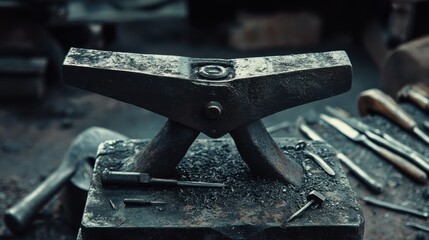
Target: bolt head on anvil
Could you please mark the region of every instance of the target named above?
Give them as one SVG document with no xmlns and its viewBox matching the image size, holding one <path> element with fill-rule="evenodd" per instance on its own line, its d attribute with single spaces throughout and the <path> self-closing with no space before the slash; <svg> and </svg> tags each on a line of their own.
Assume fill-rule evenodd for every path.
<svg viewBox="0 0 429 240">
<path fill-rule="evenodd" d="M 315 190 L 313 190 L 308 194 L 307 199 L 309 201 L 313 200 L 316 204 L 319 204 L 325 201 L 326 199 L 326 197 L 322 194 L 319 192 Z"/>
<path fill-rule="evenodd" d="M 200 131 L 213 138 L 218 138 L 238 128 L 280 111 L 299 105 L 333 96 L 349 90 L 351 86 L 352 66 L 345 51 L 339 51 L 291 55 L 234 59 L 208 59 L 173 56 L 126 53 L 72 48 L 66 57 L 63 67 L 63 77 L 65 82 L 71 85 L 117 99 L 152 111 L 190 128 Z"/>
</svg>

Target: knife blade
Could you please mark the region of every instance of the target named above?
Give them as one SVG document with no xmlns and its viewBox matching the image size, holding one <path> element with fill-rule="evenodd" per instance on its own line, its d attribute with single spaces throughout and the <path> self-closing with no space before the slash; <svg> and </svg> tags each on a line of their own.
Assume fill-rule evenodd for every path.
<svg viewBox="0 0 429 240">
<path fill-rule="evenodd" d="M 347 167 L 348 167 L 353 174 L 360 180 L 372 191 L 376 193 L 381 193 L 383 190 L 383 185 L 373 178 L 357 165 L 349 158 L 344 154 L 335 149 L 337 158 Z M 304 136 L 312 140 L 316 141 L 327 142 L 310 127 L 307 124 L 301 123 L 298 128 Z"/>
<path fill-rule="evenodd" d="M 417 182 L 421 183 L 425 183 L 427 179 L 426 173 L 400 156 L 374 143 L 366 137 L 366 135 L 360 133 L 344 122 L 337 118 L 331 117 L 321 113 L 320 117 L 322 120 L 353 141 L 360 143 L 373 151 L 396 167 L 405 174 Z"/>
<path fill-rule="evenodd" d="M 343 110 L 339 108 L 334 108 L 327 105 L 326 109 L 329 113 L 343 121 L 361 133 L 366 135 L 369 139 L 378 144 L 396 153 L 409 160 L 416 165 L 429 174 L 429 160 L 417 152 L 413 150 L 409 147 L 398 141 L 392 137 L 388 134 L 383 132 L 380 130 L 370 126 L 353 117 L 347 115 L 350 115 Z"/>
</svg>

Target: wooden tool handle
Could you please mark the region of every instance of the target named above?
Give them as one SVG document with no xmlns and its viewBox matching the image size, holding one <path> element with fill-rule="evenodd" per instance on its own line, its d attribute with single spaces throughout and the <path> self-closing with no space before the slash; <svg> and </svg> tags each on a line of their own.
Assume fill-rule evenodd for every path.
<svg viewBox="0 0 429 240">
<path fill-rule="evenodd" d="M 427 112 L 428 112 L 428 107 L 429 99 L 422 95 L 418 92 L 413 90 L 411 90 L 409 95 L 409 99 L 414 103 L 421 109 Z"/>
<path fill-rule="evenodd" d="M 365 144 L 382 157 L 395 166 L 401 171 L 408 176 L 417 182 L 422 183 L 426 183 L 427 177 L 426 173 L 417 167 L 398 155 L 395 154 L 390 151 L 375 144 L 369 140 L 365 140 Z"/>
<path fill-rule="evenodd" d="M 24 231 L 27 226 L 33 219 L 43 206 L 63 187 L 65 183 L 72 175 L 75 169 L 71 167 L 60 167 L 46 179 L 34 190 L 10 208 L 6 210 L 4 218 L 5 223 L 9 230 L 10 230 L 14 233 L 18 233 Z"/>
<path fill-rule="evenodd" d="M 413 90 L 426 97 L 429 98 L 429 85 L 427 83 L 423 82 L 418 82 L 413 84 L 412 83 L 411 87 Z"/>
<path fill-rule="evenodd" d="M 359 95 L 358 101 L 358 105 L 359 111 L 362 116 L 365 116 L 372 112 L 380 114 L 388 118 L 402 127 L 411 132 L 417 124 L 392 98 L 384 93 L 377 89 L 370 89 L 363 92 Z"/>
<path fill-rule="evenodd" d="M 405 99 L 413 103 L 418 107 L 426 112 L 429 112 L 429 98 L 419 89 L 417 89 L 417 86 L 412 86 L 408 85 L 404 87 L 398 92 L 398 99 Z"/>
</svg>

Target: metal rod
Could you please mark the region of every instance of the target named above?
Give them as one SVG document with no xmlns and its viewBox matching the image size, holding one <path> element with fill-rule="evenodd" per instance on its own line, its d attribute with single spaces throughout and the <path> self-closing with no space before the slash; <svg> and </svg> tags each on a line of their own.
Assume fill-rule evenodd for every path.
<svg viewBox="0 0 429 240">
<path fill-rule="evenodd" d="M 408 213 L 416 216 L 424 218 L 428 218 L 429 217 L 429 213 L 414 209 L 398 205 L 373 198 L 369 197 L 364 197 L 363 200 L 364 201 L 368 204 L 381 207 L 392 210 L 400 212 Z"/>
<path fill-rule="evenodd" d="M 407 222 L 405 225 L 409 227 L 410 227 L 420 230 L 427 232 L 429 232 L 429 227 L 419 224 L 411 222 Z"/>
<path fill-rule="evenodd" d="M 116 206 L 110 198 L 109 201 L 109 202 L 113 210 L 117 210 L 117 207 Z"/>
<path fill-rule="evenodd" d="M 383 190 L 383 185 L 379 182 L 366 173 L 366 172 L 357 165 L 349 158 L 341 152 L 337 152 L 337 156 L 343 164 L 347 166 L 354 175 L 359 179 L 371 190 L 376 193 L 381 193 Z"/>
<path fill-rule="evenodd" d="M 286 222 L 290 222 L 291 221 L 299 215 L 304 211 L 310 207 L 314 202 L 314 200 L 311 200 L 309 201 L 302 207 L 286 220 Z"/>
<path fill-rule="evenodd" d="M 377 181 L 374 179 L 345 155 L 337 150 L 336 149 L 336 154 L 340 161 L 349 168 L 352 173 L 359 179 L 366 184 L 366 186 L 374 192 L 378 193 L 382 192 L 383 188 L 382 184 Z M 306 137 L 312 140 L 325 142 L 325 140 L 310 127 L 303 123 L 299 125 L 299 129 Z"/>
<path fill-rule="evenodd" d="M 225 184 L 221 183 L 211 183 L 205 182 L 187 181 L 177 181 L 177 186 L 192 187 L 213 187 L 222 188 L 226 186 Z"/>
<path fill-rule="evenodd" d="M 331 176 L 335 176 L 335 171 L 318 155 L 313 152 L 306 150 L 305 153 L 313 159 L 327 174 Z"/>
<path fill-rule="evenodd" d="M 153 178 L 148 174 L 146 173 L 130 172 L 112 171 L 105 169 L 101 175 L 101 181 L 103 185 L 117 185 L 128 186 L 172 186 L 195 187 L 210 187 L 221 188 L 226 186 L 225 184 L 221 183 L 200 182 L 194 181 L 181 181 L 174 179 Z"/>
<path fill-rule="evenodd" d="M 421 128 L 415 127 L 412 129 L 412 133 L 413 132 L 422 140 L 427 144 L 429 144 L 429 136 L 420 129 Z"/>
<path fill-rule="evenodd" d="M 162 205 L 167 204 L 166 202 L 162 201 L 151 201 L 146 199 L 130 198 L 125 198 L 123 201 L 125 205 L 132 205 L 147 206 L 158 205 Z"/>
</svg>

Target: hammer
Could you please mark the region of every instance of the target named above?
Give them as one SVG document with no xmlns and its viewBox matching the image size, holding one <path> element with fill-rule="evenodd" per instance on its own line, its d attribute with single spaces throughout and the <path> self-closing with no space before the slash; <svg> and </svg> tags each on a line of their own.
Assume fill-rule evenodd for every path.
<svg viewBox="0 0 429 240">
<path fill-rule="evenodd" d="M 61 165 L 46 179 L 33 191 L 5 212 L 4 221 L 9 230 L 16 234 L 23 231 L 39 211 L 64 185 L 73 175 L 80 162 L 87 161 L 91 159 L 95 159 L 99 144 L 107 140 L 120 139 L 128 139 L 123 135 L 110 130 L 98 127 L 91 127 L 80 133 L 73 141 L 64 155 Z"/>
</svg>

